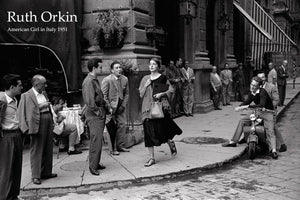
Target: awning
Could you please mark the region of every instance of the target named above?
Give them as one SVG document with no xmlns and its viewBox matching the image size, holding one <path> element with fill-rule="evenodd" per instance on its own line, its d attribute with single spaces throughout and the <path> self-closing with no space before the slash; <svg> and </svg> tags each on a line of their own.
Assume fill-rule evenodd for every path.
<svg viewBox="0 0 300 200">
<path fill-rule="evenodd" d="M 272 36 L 268 33 L 253 19 L 237 2 L 233 1 L 234 6 L 235 6 L 246 19 L 259 31 L 266 37 L 270 40 L 272 40 Z"/>
<path fill-rule="evenodd" d="M 233 3 L 234 5 L 240 12 L 253 26 L 250 30 L 251 32 L 251 41 L 252 61 L 254 64 L 255 69 L 262 69 L 263 61 L 264 54 L 268 52 L 290 52 L 292 47 L 297 45 L 280 27 L 272 18 L 255 0 L 251 1 L 251 13 L 247 13 L 240 5 L 236 0 L 234 0 Z"/>
</svg>

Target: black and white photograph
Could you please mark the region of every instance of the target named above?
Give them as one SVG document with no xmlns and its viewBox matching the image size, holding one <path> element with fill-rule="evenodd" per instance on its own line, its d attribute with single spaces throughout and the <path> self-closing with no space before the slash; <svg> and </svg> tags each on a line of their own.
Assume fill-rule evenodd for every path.
<svg viewBox="0 0 300 200">
<path fill-rule="evenodd" d="M 0 0 L 0 200 L 238 200 L 300 200 L 300 0 L 49 0 L 45 1 L 31 0 Z"/>
</svg>

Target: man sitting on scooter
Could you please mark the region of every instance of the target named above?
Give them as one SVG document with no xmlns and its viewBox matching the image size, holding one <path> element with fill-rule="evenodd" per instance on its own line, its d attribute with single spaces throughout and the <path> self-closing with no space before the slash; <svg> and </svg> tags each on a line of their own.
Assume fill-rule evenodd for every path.
<svg viewBox="0 0 300 200">
<path fill-rule="evenodd" d="M 279 98 L 278 89 L 275 85 L 266 81 L 266 77 L 264 72 L 263 71 L 259 71 L 257 75 L 258 77 L 262 79 L 262 85 L 261 87 L 265 89 L 267 92 L 272 101 L 274 109 L 275 111 L 277 107 L 277 106 L 279 102 Z M 276 123 L 276 116 L 275 116 L 274 120 L 274 132 L 276 139 L 276 148 L 279 149 L 279 152 L 284 152 L 287 150 L 287 146 L 285 144 L 281 134 Z M 274 115 L 276 115 L 276 114 L 274 111 Z"/>
<path fill-rule="evenodd" d="M 247 108 L 260 108 L 270 110 L 274 110 L 274 107 L 271 99 L 267 92 L 264 88 L 261 88 L 262 82 L 262 81 L 258 76 L 252 78 L 250 86 L 250 93 L 248 96 L 247 100 L 241 104 L 240 105 L 240 106 L 235 108 L 235 111 L 238 111 L 243 110 Z M 267 138 L 267 143 L 268 143 L 272 158 L 277 159 L 278 155 L 276 151 L 276 140 L 274 134 L 274 115 L 272 112 L 262 111 L 262 113 L 261 117 L 262 117 L 264 121 L 264 125 L 266 132 Z M 232 139 L 228 142 L 224 144 L 221 145 L 224 147 L 236 147 L 238 143 L 243 132 L 243 127 L 246 125 L 250 125 L 251 123 L 250 119 L 245 117 L 240 120 L 234 135 Z M 256 105 L 250 105 L 253 101 Z"/>
</svg>

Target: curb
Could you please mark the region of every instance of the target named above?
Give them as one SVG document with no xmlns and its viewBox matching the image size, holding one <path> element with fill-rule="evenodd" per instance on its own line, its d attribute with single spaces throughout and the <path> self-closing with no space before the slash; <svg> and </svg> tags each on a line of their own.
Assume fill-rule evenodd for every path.
<svg viewBox="0 0 300 200">
<path fill-rule="evenodd" d="M 200 172 L 219 168 L 236 160 L 240 158 L 246 151 L 246 145 L 245 148 L 236 155 L 228 159 L 196 168 L 174 172 L 167 174 L 149 177 L 145 177 L 134 179 L 125 180 L 94 184 L 89 184 L 77 186 L 71 186 L 51 188 L 27 189 L 20 189 L 20 197 L 27 199 L 30 199 L 45 196 L 55 196 L 64 194 L 69 193 L 82 193 L 87 192 L 91 190 L 97 190 L 110 189 L 116 187 L 124 187 L 128 186 L 132 184 L 147 184 L 156 182 L 162 180 L 166 180 L 170 179 L 189 175 L 193 175 Z M 299 90 L 289 101 L 277 114 L 275 119 L 279 119 L 285 111 L 300 94 Z"/>
<path fill-rule="evenodd" d="M 236 160 L 241 157 L 245 153 L 246 147 L 236 155 L 228 159 L 218 162 L 206 165 L 205 166 L 191 169 L 174 172 L 167 174 L 149 177 L 145 177 L 120 181 L 116 181 L 96 184 L 89 184 L 77 186 L 71 186 L 51 188 L 27 189 L 22 189 L 20 192 L 20 197 L 27 199 L 30 199 L 45 196 L 52 196 L 61 195 L 67 193 L 82 193 L 87 192 L 91 190 L 98 190 L 109 189 L 117 187 L 124 187 L 128 186 L 132 184 L 147 184 L 155 182 L 162 180 L 166 180 L 175 178 L 189 175 L 193 175 L 200 172 L 209 170 L 219 168 Z"/>
<path fill-rule="evenodd" d="M 280 110 L 276 116 L 276 120 L 278 120 L 282 115 L 287 108 L 291 105 L 294 100 L 294 99 L 298 97 L 300 93 L 300 91 L 298 91 L 290 100 L 286 105 L 287 106 L 285 106 Z"/>
</svg>

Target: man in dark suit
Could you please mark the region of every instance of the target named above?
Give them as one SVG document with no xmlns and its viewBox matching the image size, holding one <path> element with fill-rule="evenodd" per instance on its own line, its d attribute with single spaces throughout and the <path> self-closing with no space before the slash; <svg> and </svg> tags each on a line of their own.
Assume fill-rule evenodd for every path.
<svg viewBox="0 0 300 200">
<path fill-rule="evenodd" d="M 30 135 L 31 140 L 30 145 L 30 156 L 32 176 L 32 180 L 34 184 L 41 184 L 41 179 L 47 179 L 57 177 L 57 174 L 52 174 L 53 152 L 53 121 L 50 108 L 50 104 L 49 100 L 45 91 L 46 86 L 46 80 L 44 76 L 40 75 L 35 75 L 32 79 L 32 83 L 33 87 L 29 90 L 21 95 L 20 103 L 18 109 L 18 113 L 21 131 L 26 134 Z"/>
<path fill-rule="evenodd" d="M 0 92 L 0 200 L 12 200 L 17 199 L 20 191 L 21 176 L 22 166 L 22 152 L 23 148 L 21 133 L 19 129 L 19 122 L 17 116 L 17 100 L 14 96 L 21 94 L 22 86 L 20 76 L 13 74 L 8 74 L 3 77 L 4 92 Z"/>
<path fill-rule="evenodd" d="M 125 148 L 126 138 L 126 114 L 125 109 L 128 102 L 129 94 L 128 79 L 122 73 L 122 67 L 119 61 L 114 61 L 110 66 L 111 74 L 104 78 L 101 85 L 101 89 L 103 93 L 105 101 L 110 107 L 112 111 L 112 114 L 116 121 L 117 126 L 116 141 L 116 147 L 118 148 L 111 152 L 113 155 L 117 155 L 121 152 L 129 152 L 129 150 Z M 113 147 L 115 141 L 112 141 Z"/>
<path fill-rule="evenodd" d="M 287 60 L 283 60 L 282 64 L 277 70 L 277 81 L 279 96 L 279 102 L 278 106 L 283 106 L 286 94 L 286 78 L 288 78 L 287 71 L 286 72 L 288 63 Z"/>
</svg>

